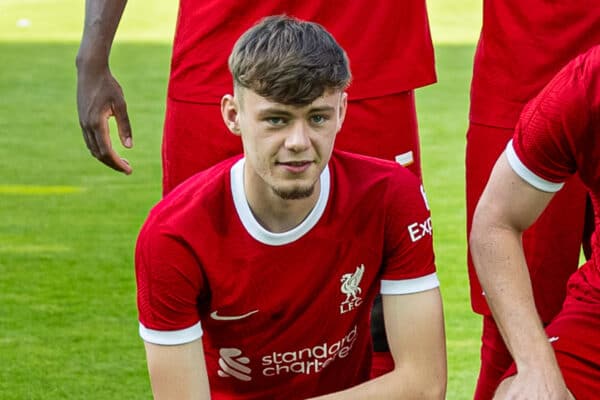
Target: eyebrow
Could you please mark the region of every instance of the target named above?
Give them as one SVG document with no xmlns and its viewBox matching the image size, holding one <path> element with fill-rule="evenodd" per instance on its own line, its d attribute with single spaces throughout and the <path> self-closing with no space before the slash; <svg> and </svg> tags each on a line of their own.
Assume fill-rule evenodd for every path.
<svg viewBox="0 0 600 400">
<path fill-rule="evenodd" d="M 319 112 L 331 112 L 335 111 L 335 107 L 331 106 L 323 106 L 319 107 L 315 107 L 310 109 L 309 111 L 310 113 Z"/>
<path fill-rule="evenodd" d="M 291 116 L 292 112 L 286 110 L 281 108 L 273 107 L 268 107 L 258 112 L 258 117 L 260 118 L 273 115 L 287 116 Z M 307 113 L 330 112 L 334 112 L 335 108 L 332 106 L 323 106 L 319 107 L 314 107 L 309 109 Z"/>
<path fill-rule="evenodd" d="M 260 118 L 269 116 L 273 115 L 290 116 L 292 115 L 292 113 L 286 110 L 279 108 L 271 107 L 260 110 L 258 113 L 258 117 Z"/>
</svg>

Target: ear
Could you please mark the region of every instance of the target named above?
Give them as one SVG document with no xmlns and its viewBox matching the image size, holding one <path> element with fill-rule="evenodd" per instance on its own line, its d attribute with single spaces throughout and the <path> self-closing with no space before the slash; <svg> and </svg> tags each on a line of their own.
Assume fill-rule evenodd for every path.
<svg viewBox="0 0 600 400">
<path fill-rule="evenodd" d="M 346 92 L 341 93 L 339 112 L 338 118 L 339 116 L 338 123 L 338 131 L 340 130 L 344 121 L 346 114 L 348 101 L 347 99 L 348 97 Z"/>
<path fill-rule="evenodd" d="M 241 133 L 239 125 L 239 107 L 236 98 L 232 95 L 228 94 L 222 97 L 221 104 L 221 111 L 224 122 L 227 127 L 234 135 L 239 136 Z"/>
</svg>

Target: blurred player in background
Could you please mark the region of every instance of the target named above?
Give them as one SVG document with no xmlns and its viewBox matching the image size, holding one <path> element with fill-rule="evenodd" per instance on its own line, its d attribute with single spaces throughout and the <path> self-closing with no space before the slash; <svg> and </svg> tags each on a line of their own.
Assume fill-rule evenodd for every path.
<svg viewBox="0 0 600 400">
<path fill-rule="evenodd" d="M 600 8 L 595 0 L 556 1 L 552 0 L 483 0 L 483 24 L 474 60 L 469 121 L 469 129 L 467 133 L 466 164 L 467 233 L 470 234 L 473 213 L 495 161 L 504 149 L 512 135 L 521 110 L 568 61 L 600 42 Z M 567 278 L 577 269 L 584 227 L 586 204 L 586 192 L 578 177 L 574 176 L 566 182 L 565 188 L 558 193 L 535 224 L 524 233 L 523 244 L 531 279 L 537 310 L 544 324 L 548 323 L 559 310 L 565 295 Z M 475 396 L 476 400 L 491 399 L 500 379 L 512 360 L 492 317 L 469 256 L 469 273 L 471 288 L 471 302 L 474 311 L 483 315 L 483 325 L 480 372 Z"/>
</svg>

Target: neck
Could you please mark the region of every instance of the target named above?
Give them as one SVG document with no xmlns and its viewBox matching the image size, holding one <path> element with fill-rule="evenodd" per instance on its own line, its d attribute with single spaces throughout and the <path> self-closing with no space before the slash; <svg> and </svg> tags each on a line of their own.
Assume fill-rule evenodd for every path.
<svg viewBox="0 0 600 400">
<path fill-rule="evenodd" d="M 254 216 L 261 226 L 267 230 L 274 233 L 282 233 L 290 230 L 301 224 L 314 208 L 319 198 L 321 186 L 320 188 L 320 181 L 315 184 L 314 192 L 309 196 L 301 199 L 283 199 L 270 188 L 266 188 L 262 191 L 258 192 L 250 192 L 245 190 L 247 202 Z M 245 185 L 247 183 L 245 178 Z"/>
<path fill-rule="evenodd" d="M 261 225 L 270 232 L 276 233 L 280 233 L 288 231 L 296 227 L 307 217 L 314 207 L 319 197 L 320 189 L 320 185 L 317 184 L 313 193 L 309 197 L 302 199 L 292 199 L 294 200 L 283 199 L 271 191 L 271 193 L 264 193 L 265 196 L 258 195 L 253 198 L 247 196 L 247 201 L 254 216 Z"/>
</svg>

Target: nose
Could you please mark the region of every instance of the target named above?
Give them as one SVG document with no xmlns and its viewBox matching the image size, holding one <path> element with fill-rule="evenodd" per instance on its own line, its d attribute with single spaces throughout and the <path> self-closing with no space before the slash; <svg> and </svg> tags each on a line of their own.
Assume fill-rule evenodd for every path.
<svg viewBox="0 0 600 400">
<path fill-rule="evenodd" d="M 298 121 L 291 126 L 285 141 L 285 147 L 291 151 L 297 152 L 302 151 L 310 147 L 309 128 L 305 122 Z"/>
</svg>

